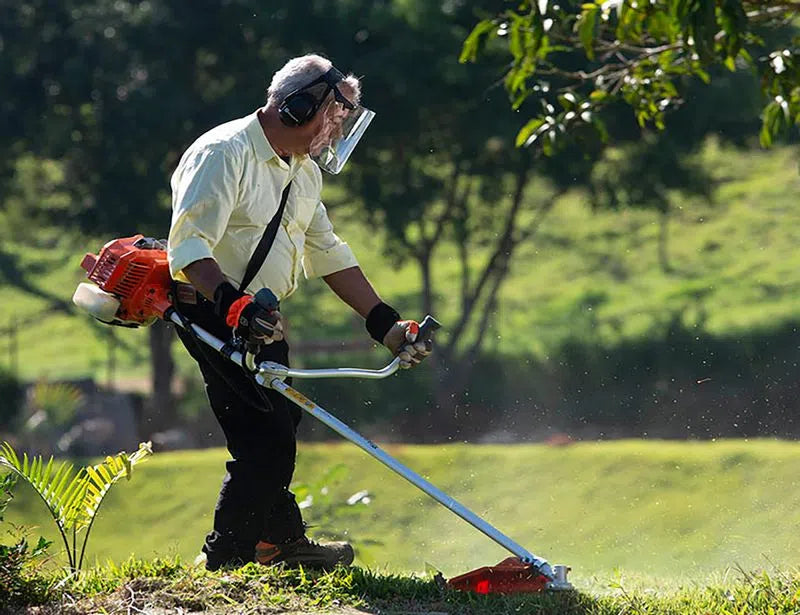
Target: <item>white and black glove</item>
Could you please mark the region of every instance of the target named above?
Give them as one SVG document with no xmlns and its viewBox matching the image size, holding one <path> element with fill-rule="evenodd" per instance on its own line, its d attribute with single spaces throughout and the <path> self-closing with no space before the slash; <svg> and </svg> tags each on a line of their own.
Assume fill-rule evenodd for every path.
<svg viewBox="0 0 800 615">
<path fill-rule="evenodd" d="M 240 292 L 228 282 L 222 284 L 216 289 L 214 297 L 215 313 L 224 319 L 227 325 L 233 329 L 234 334 L 249 346 L 267 345 L 284 339 L 284 327 L 277 300 L 269 289 L 263 289 L 254 297 L 248 294 Z"/>
<path fill-rule="evenodd" d="M 406 369 L 417 365 L 432 352 L 432 340 L 418 341 L 419 323 L 412 320 L 404 320 L 396 322 L 385 336 L 382 343 L 400 358 L 400 367 Z"/>
<path fill-rule="evenodd" d="M 431 339 L 417 341 L 419 330 L 419 323 L 412 320 L 401 320 L 399 314 L 392 308 L 384 303 L 380 303 L 371 310 L 367 318 L 366 325 L 368 331 L 374 339 L 385 346 L 396 356 L 400 358 L 400 367 L 406 369 L 417 365 L 432 352 L 433 346 Z"/>
</svg>

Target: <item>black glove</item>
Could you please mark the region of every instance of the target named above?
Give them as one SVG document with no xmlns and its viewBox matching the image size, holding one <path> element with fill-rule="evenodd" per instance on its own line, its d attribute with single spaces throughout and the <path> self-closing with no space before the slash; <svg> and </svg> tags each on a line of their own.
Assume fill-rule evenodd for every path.
<svg viewBox="0 0 800 615">
<path fill-rule="evenodd" d="M 227 325 L 231 327 L 235 336 L 240 339 L 248 346 L 266 345 L 284 339 L 282 318 L 278 309 L 278 301 L 274 294 L 268 289 L 263 289 L 257 293 L 255 297 L 240 292 L 228 282 L 220 285 L 216 290 L 214 296 L 214 310 L 216 314 L 224 319 Z"/>
</svg>

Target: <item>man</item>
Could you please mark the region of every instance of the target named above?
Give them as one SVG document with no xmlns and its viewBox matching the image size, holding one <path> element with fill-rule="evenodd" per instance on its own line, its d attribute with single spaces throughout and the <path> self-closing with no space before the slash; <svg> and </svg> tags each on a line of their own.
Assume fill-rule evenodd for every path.
<svg viewBox="0 0 800 615">
<path fill-rule="evenodd" d="M 173 210 L 168 252 L 179 311 L 220 338 L 261 348 L 258 359 L 289 364 L 281 314 L 252 299 L 259 289 L 268 288 L 282 301 L 295 290 L 301 268 L 307 277 L 322 277 L 332 290 L 365 319 L 369 334 L 400 357 L 403 368 L 416 364 L 431 351 L 430 343 L 415 342 L 417 326 L 413 321 L 402 321 L 396 311 L 382 301 L 362 272 L 352 251 L 334 232 L 320 197 L 322 184 L 320 168 L 338 173 L 373 114 L 359 106 L 360 82 L 354 77 L 341 75 L 326 58 L 310 55 L 292 59 L 272 77 L 265 106 L 249 116 L 220 125 L 201 136 L 183 155 L 171 179 Z M 319 544 L 308 540 L 294 495 L 288 490 L 295 464 L 295 435 L 301 412 L 276 393 L 256 386 L 241 368 L 197 343 L 189 333 L 178 331 L 182 341 L 201 368 L 211 406 L 223 430 L 231 456 L 215 510 L 214 525 L 203 546 L 208 570 L 255 561 L 267 564 L 282 562 L 324 568 L 353 562 L 353 549 L 346 543 Z"/>
</svg>

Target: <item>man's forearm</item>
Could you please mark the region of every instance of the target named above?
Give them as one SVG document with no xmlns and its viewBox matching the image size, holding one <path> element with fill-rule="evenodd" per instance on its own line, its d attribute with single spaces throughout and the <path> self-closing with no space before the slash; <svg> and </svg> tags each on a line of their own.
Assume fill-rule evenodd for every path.
<svg viewBox="0 0 800 615">
<path fill-rule="evenodd" d="M 227 281 L 219 266 L 215 260 L 210 258 L 206 258 L 194 262 L 183 269 L 183 273 L 196 290 L 208 299 L 214 301 L 214 292 L 221 283 Z"/>
<path fill-rule="evenodd" d="M 328 286 L 346 303 L 350 306 L 365 319 L 373 308 L 382 301 L 362 271 L 360 267 L 351 267 L 323 277 Z"/>
</svg>

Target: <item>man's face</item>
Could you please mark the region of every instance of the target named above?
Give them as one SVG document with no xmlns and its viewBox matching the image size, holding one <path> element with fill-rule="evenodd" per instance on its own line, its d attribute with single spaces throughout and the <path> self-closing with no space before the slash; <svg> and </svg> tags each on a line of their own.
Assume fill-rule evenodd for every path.
<svg viewBox="0 0 800 615">
<path fill-rule="evenodd" d="M 308 153 L 312 156 L 318 156 L 327 146 L 331 145 L 343 136 L 343 123 L 351 112 L 335 101 L 331 98 L 316 115 L 314 120 L 320 119 L 315 133 L 309 144 Z"/>
<path fill-rule="evenodd" d="M 303 125 L 293 128 L 289 132 L 291 143 L 285 147 L 285 152 L 294 155 L 302 155 L 307 154 L 315 157 L 329 145 L 335 143 L 342 135 L 342 126 L 351 111 L 336 101 L 333 92 L 329 92 L 324 102 L 311 120 Z M 357 98 L 356 92 L 345 82 L 339 82 L 337 86 L 341 94 L 349 100 L 356 102 Z M 329 87 L 325 84 L 319 84 L 323 91 Z"/>
</svg>

